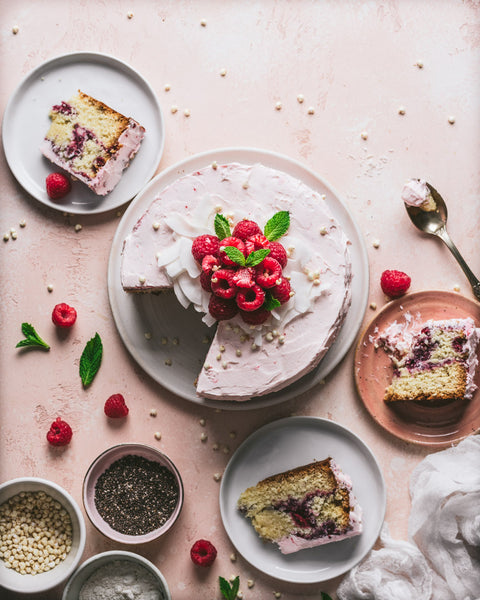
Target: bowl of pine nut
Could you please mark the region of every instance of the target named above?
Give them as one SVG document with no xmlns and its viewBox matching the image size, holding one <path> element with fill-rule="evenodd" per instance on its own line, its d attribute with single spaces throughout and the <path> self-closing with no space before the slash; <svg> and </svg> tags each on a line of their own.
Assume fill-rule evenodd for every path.
<svg viewBox="0 0 480 600">
<path fill-rule="evenodd" d="M 51 589 L 66 581 L 80 563 L 85 546 L 86 532 L 84 519 L 78 505 L 71 495 L 59 485 L 51 481 L 34 477 L 23 477 L 8 481 L 0 485 L 0 580 L 2 588 L 19 593 L 40 593 Z"/>
</svg>

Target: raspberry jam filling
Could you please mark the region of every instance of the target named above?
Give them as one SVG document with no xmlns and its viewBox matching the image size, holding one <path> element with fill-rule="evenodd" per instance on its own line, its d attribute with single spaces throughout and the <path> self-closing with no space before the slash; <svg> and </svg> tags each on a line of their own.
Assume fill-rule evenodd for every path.
<svg viewBox="0 0 480 600">
<path fill-rule="evenodd" d="M 289 515 L 300 530 L 295 532 L 295 535 L 308 540 L 330 535 L 340 535 L 346 533 L 350 527 L 344 528 L 338 528 L 334 520 L 328 518 L 323 521 L 318 521 L 319 516 L 314 510 L 312 506 L 313 502 L 316 497 L 325 498 L 329 504 L 334 504 L 334 491 L 329 492 L 322 490 L 317 490 L 309 493 L 305 497 L 301 499 L 290 497 L 277 503 L 273 507 L 274 509 Z"/>
</svg>

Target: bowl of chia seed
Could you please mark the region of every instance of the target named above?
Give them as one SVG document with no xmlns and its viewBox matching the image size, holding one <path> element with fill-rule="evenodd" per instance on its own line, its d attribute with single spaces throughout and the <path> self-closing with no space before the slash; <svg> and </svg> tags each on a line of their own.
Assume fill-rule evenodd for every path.
<svg viewBox="0 0 480 600">
<path fill-rule="evenodd" d="M 165 534 L 173 525 L 181 512 L 184 497 L 182 480 L 179 472 L 170 458 L 158 450 L 147 445 L 132 443 L 125 443 L 109 448 L 97 457 L 90 466 L 85 477 L 83 487 L 83 503 L 88 517 L 97 530 L 110 539 L 125 544 L 138 544 L 150 542 Z"/>
</svg>

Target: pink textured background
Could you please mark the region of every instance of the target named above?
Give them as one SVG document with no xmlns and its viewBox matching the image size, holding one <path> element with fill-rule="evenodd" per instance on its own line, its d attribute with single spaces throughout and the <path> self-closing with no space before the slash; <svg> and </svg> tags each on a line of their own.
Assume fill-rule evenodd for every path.
<svg viewBox="0 0 480 600">
<path fill-rule="evenodd" d="M 2 115 L 11 93 L 30 70 L 55 55 L 82 50 L 111 54 L 129 63 L 149 81 L 161 100 L 166 124 L 165 151 L 157 172 L 190 155 L 221 146 L 252 146 L 280 152 L 300 161 L 331 182 L 353 214 L 364 236 L 370 261 L 370 299 L 380 307 L 386 302 L 378 283 L 381 272 L 388 267 L 407 271 L 412 277 L 412 290 L 455 288 L 471 298 L 469 285 L 446 248 L 435 240 L 424 239 L 410 225 L 399 198 L 404 181 L 413 176 L 426 178 L 446 197 L 449 208 L 449 231 L 474 272 L 480 273 L 478 238 L 480 183 L 480 4 L 479 0 L 275 1 L 224 2 L 214 1 L 85 0 L 59 1 L 2 0 L 0 98 Z M 50 478 L 70 491 L 80 504 L 83 475 L 91 461 L 105 448 L 123 441 L 138 441 L 158 447 L 173 459 L 183 476 L 187 496 L 181 517 L 171 532 L 155 544 L 134 549 L 151 559 L 165 574 L 174 600 L 220 598 L 217 577 L 240 574 L 244 598 L 267 600 L 278 590 L 284 599 L 316 598 L 321 590 L 334 594 L 339 580 L 308 586 L 287 585 L 260 574 L 241 558 L 231 563 L 232 547 L 224 531 L 218 508 L 219 485 L 212 475 L 223 470 L 235 448 L 254 430 L 273 419 L 291 415 L 314 415 L 334 419 L 360 436 L 375 452 L 388 485 L 387 520 L 392 536 L 406 540 L 409 509 L 408 483 L 411 471 L 429 450 L 396 440 L 373 423 L 355 392 L 353 380 L 353 348 L 324 384 L 283 405 L 249 412 L 216 412 L 179 399 L 156 384 L 133 362 L 117 334 L 107 299 L 106 274 L 110 245 L 119 220 L 117 213 L 73 218 L 44 207 L 20 188 L 6 165 L 2 149 L 0 172 L 0 233 L 15 227 L 19 239 L 0 243 L 1 284 L 0 441 L 0 481 L 28 475 Z M 97 330 L 105 343 L 103 365 L 93 385 L 85 392 L 78 377 L 78 360 L 84 345 Z M 15 351 L 22 321 L 31 321 L 52 345 L 50 353 Z M 200 573 L 190 562 L 189 547 L 200 536 L 214 541 L 219 555 L 213 567 Z M 44 435 L 58 413 L 73 426 L 73 442 L 62 452 L 49 448 Z M 80 318 L 72 331 L 61 337 L 50 322 L 52 306 L 63 301 L 76 306 Z M 103 414 L 104 399 L 116 392 L 124 394 L 131 411 L 124 425 L 109 425 Z M 98 535 L 87 521 L 87 543 L 84 558 L 116 546 Z M 215 441 L 230 448 L 230 454 L 211 450 Z M 42 598 L 60 599 L 60 589 Z M 156 420 L 148 415 L 153 406 L 159 411 Z M 249 577 L 256 582 L 252 591 L 245 586 Z M 364 325 L 375 315 L 367 308 Z M 209 435 L 206 444 L 199 441 L 202 431 Z M 176 115 L 169 112 L 172 103 L 180 107 Z M 304 94 L 305 102 L 299 105 L 296 94 Z M 154 431 L 162 432 L 161 442 L 154 439 Z"/>
</svg>

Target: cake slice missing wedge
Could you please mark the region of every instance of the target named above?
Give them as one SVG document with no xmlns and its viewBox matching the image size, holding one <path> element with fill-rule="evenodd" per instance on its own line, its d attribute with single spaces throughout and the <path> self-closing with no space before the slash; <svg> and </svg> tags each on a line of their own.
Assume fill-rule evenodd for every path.
<svg viewBox="0 0 480 600">
<path fill-rule="evenodd" d="M 277 544 L 283 554 L 287 554 L 356 536 L 362 532 L 362 512 L 352 491 L 352 485 L 349 477 L 343 473 L 333 459 L 330 457 L 322 461 L 317 461 L 270 476 L 245 490 L 240 496 L 237 503 L 239 510 L 250 519 L 254 528 L 262 539 Z"/>
</svg>

